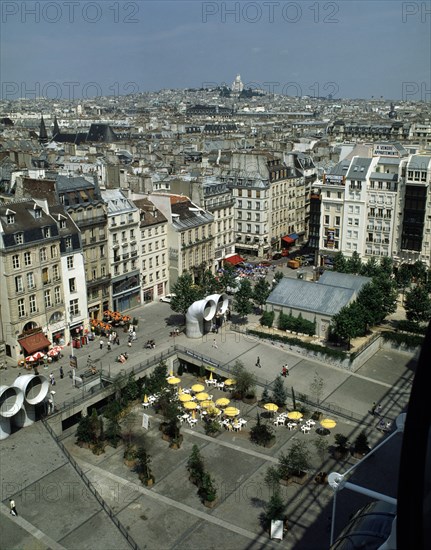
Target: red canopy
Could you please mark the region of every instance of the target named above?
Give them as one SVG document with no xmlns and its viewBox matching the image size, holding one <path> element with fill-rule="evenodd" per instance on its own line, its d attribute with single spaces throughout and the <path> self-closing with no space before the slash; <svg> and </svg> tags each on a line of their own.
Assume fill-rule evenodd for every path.
<svg viewBox="0 0 431 550">
<path fill-rule="evenodd" d="M 236 254 L 235 255 L 225 258 L 224 261 L 225 263 L 229 263 L 234 266 L 245 261 L 240 255 Z"/>
<path fill-rule="evenodd" d="M 290 244 L 294 243 L 295 241 L 294 239 L 288 236 L 284 236 L 283 238 L 282 236 L 282 240 L 287 243 Z"/>
</svg>

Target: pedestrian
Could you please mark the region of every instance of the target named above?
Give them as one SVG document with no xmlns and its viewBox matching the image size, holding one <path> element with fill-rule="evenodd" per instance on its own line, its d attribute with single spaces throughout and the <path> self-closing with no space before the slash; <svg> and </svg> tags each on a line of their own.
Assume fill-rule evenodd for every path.
<svg viewBox="0 0 431 550">
<path fill-rule="evenodd" d="M 218 347 L 215 337 L 213 341 L 212 347 L 218 349 Z"/>
<path fill-rule="evenodd" d="M 285 365 L 282 368 L 282 376 L 285 377 L 287 376 L 287 369 Z"/>
<path fill-rule="evenodd" d="M 371 411 L 372 416 L 373 415 L 375 414 L 376 406 L 376 402 L 373 402 L 373 404 L 370 413 Z"/>
<path fill-rule="evenodd" d="M 111 351 L 111 342 L 112 341 L 108 340 L 107 345 L 107 351 Z"/>
<path fill-rule="evenodd" d="M 116 337 L 116 343 L 119 347 L 120 343 L 120 340 L 118 334 Z"/>
<path fill-rule="evenodd" d="M 103 348 L 103 341 L 101 338 L 99 342 L 100 350 L 104 349 Z"/>
<path fill-rule="evenodd" d="M 16 508 L 15 501 L 13 499 L 9 499 L 10 507 L 10 514 L 14 516 L 18 516 L 18 514 Z"/>
<path fill-rule="evenodd" d="M 64 373 L 63 368 L 61 365 L 59 370 L 60 374 L 60 378 L 63 379 L 64 377 Z"/>
<path fill-rule="evenodd" d="M 382 407 L 379 403 L 375 409 L 375 414 L 379 416 L 382 410 Z"/>
<path fill-rule="evenodd" d="M 49 376 L 51 385 L 53 385 L 54 387 L 55 383 L 55 379 L 53 373 L 51 372 Z"/>
<path fill-rule="evenodd" d="M 132 335 L 132 341 L 136 341 L 136 331 L 133 330 Z"/>
<path fill-rule="evenodd" d="M 256 367 L 261 368 L 260 358 L 258 355 L 256 363 Z"/>
<path fill-rule="evenodd" d="M 111 342 L 113 337 L 112 333 L 109 333 L 108 338 L 108 346 Z"/>
</svg>

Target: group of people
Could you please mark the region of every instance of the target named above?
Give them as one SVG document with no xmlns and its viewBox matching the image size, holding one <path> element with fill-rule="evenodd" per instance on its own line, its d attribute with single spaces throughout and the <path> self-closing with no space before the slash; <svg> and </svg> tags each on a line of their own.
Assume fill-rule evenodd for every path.
<svg viewBox="0 0 431 550">
<path fill-rule="evenodd" d="M 124 363 L 125 363 L 128 358 L 128 356 L 127 352 L 125 352 L 121 354 L 117 357 L 117 362 Z"/>
<path fill-rule="evenodd" d="M 287 364 L 287 363 L 282 366 L 282 376 L 285 377 L 289 375 L 289 368 Z"/>
<path fill-rule="evenodd" d="M 155 347 L 155 341 L 153 340 L 148 340 L 145 345 L 144 348 L 149 349 L 154 349 Z"/>
</svg>

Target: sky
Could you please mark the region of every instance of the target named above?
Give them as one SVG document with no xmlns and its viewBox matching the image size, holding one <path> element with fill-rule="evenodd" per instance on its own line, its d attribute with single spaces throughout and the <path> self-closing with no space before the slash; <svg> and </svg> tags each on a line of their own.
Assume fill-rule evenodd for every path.
<svg viewBox="0 0 431 550">
<path fill-rule="evenodd" d="M 246 86 L 292 96 L 332 96 L 336 98 L 377 98 L 431 101 L 431 1 L 403 2 L 396 0 L 297 1 L 267 0 L 257 2 L 110 0 L 88 1 L 68 0 L 11 1 L 3 0 L 1 4 L 0 51 L 1 99 L 44 97 L 74 99 L 99 95 L 123 95 L 127 93 L 231 84 L 238 73 Z"/>
</svg>

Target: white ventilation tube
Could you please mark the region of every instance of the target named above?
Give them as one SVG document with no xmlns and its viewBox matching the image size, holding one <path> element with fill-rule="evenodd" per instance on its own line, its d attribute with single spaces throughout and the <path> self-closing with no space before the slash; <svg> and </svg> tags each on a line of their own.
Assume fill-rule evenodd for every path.
<svg viewBox="0 0 431 550">
<path fill-rule="evenodd" d="M 20 428 L 28 427 L 36 421 L 36 411 L 34 405 L 29 405 L 28 403 L 24 403 L 21 408 L 17 413 L 12 419 L 13 424 L 17 427 Z"/>
<path fill-rule="evenodd" d="M 186 335 L 190 338 L 201 338 L 205 333 L 204 321 L 208 322 L 213 321 L 217 314 L 224 315 L 229 306 L 228 296 L 225 294 L 214 294 L 192 304 L 189 308 L 186 315 Z"/>
<path fill-rule="evenodd" d="M 22 390 L 16 387 L 0 386 L 0 440 L 5 439 L 11 434 L 10 418 L 17 414 L 23 404 L 24 396 Z"/>
<path fill-rule="evenodd" d="M 204 321 L 209 321 L 213 319 L 217 310 L 217 302 L 206 298 L 195 302 L 188 308 L 186 315 L 186 335 L 190 338 L 199 338 L 203 336 L 204 332 Z"/>
<path fill-rule="evenodd" d="M 41 375 L 36 375 L 30 374 L 28 375 L 20 376 L 15 381 L 13 387 L 19 388 L 23 393 L 26 404 L 31 405 L 36 405 L 44 401 L 48 393 L 49 385 L 47 378 Z"/>
</svg>

